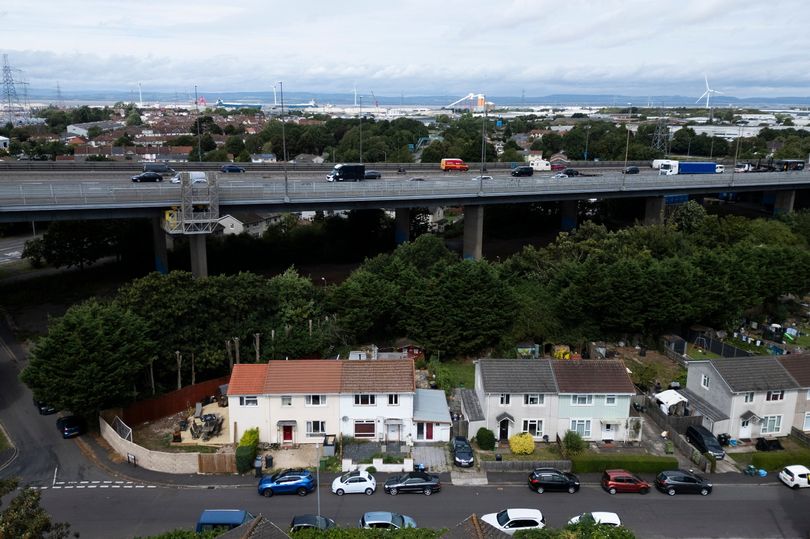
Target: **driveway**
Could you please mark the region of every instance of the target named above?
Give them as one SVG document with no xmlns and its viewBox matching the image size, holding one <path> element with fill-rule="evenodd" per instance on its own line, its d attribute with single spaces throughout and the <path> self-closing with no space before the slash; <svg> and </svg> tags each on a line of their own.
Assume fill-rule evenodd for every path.
<svg viewBox="0 0 810 539">
<path fill-rule="evenodd" d="M 449 468 L 447 457 L 447 448 L 446 444 L 439 444 L 437 445 L 415 445 L 412 450 L 414 464 L 424 464 L 429 472 L 434 473 L 448 472 Z"/>
</svg>

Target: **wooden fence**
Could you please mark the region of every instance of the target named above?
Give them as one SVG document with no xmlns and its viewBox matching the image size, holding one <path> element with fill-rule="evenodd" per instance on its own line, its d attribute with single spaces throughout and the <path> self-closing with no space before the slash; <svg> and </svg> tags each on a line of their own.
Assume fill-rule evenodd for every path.
<svg viewBox="0 0 810 539">
<path fill-rule="evenodd" d="M 158 397 L 137 402 L 122 410 L 123 420 L 130 426 L 138 425 L 144 422 L 166 417 L 186 409 L 194 410 L 194 404 L 205 397 L 216 395 L 219 386 L 228 383 L 230 376 L 226 376 L 185 387 Z"/>
<path fill-rule="evenodd" d="M 198 463 L 199 473 L 213 474 L 232 473 L 237 473 L 235 453 L 199 453 Z"/>
<path fill-rule="evenodd" d="M 653 399 L 646 397 L 645 411 L 654 422 L 663 430 L 684 434 L 687 428 L 692 425 L 697 426 L 702 424 L 702 416 L 671 416 L 663 413 Z"/>
</svg>

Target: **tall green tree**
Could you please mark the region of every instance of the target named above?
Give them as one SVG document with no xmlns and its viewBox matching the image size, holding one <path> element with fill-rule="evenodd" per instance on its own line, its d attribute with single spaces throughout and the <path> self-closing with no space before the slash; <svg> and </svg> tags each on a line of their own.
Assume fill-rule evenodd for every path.
<svg viewBox="0 0 810 539">
<path fill-rule="evenodd" d="M 25 488 L 10 500 L 9 506 L 0 513 L 0 538 L 7 539 L 64 539 L 70 536 L 70 524 L 52 522 L 51 517 L 40 505 L 41 492 L 30 488 Z M 14 490 L 18 487 L 18 479 L 0 479 L 0 499 Z M 78 532 L 74 535 L 78 538 Z"/>
</svg>

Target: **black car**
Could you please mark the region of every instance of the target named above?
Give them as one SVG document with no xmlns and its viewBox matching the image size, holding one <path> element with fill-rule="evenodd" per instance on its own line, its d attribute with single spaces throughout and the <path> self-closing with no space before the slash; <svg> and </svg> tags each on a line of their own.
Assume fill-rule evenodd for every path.
<svg viewBox="0 0 810 539">
<path fill-rule="evenodd" d="M 452 446 L 452 450 L 454 458 L 454 464 L 461 467 L 472 467 L 474 464 L 474 456 L 472 448 L 467 439 L 461 436 L 457 436 L 453 439 Z"/>
<path fill-rule="evenodd" d="M 421 472 L 410 472 L 402 475 L 389 478 L 384 485 L 384 491 L 389 494 L 395 495 L 401 492 L 420 492 L 428 496 L 435 492 L 441 491 L 441 484 L 438 475 L 434 475 Z"/>
<path fill-rule="evenodd" d="M 245 168 L 237 165 L 232 164 L 228 164 L 222 166 L 220 170 L 224 173 L 242 173 L 246 172 Z"/>
<path fill-rule="evenodd" d="M 85 432 L 86 428 L 84 420 L 78 416 L 70 415 L 58 419 L 56 423 L 58 429 L 65 439 L 77 436 Z"/>
<path fill-rule="evenodd" d="M 312 514 L 294 516 L 290 525 L 290 532 L 293 533 L 306 529 L 323 530 L 327 530 L 335 527 L 336 525 L 332 519 L 318 515 Z"/>
<path fill-rule="evenodd" d="M 690 471 L 682 470 L 661 471 L 656 477 L 655 482 L 656 487 L 662 492 L 664 492 L 671 496 L 682 493 L 700 494 L 704 496 L 710 494 L 713 486 L 711 482 L 700 476 Z"/>
<path fill-rule="evenodd" d="M 160 173 L 149 171 L 147 171 L 131 177 L 132 182 L 163 182 L 163 177 Z"/>
<path fill-rule="evenodd" d="M 570 168 L 566 168 L 561 172 L 563 173 L 570 177 L 580 176 L 580 172 L 574 169 Z"/>
<path fill-rule="evenodd" d="M 511 171 L 511 176 L 516 177 L 528 177 L 532 176 L 534 171 L 531 166 L 518 166 Z"/>
<path fill-rule="evenodd" d="M 577 492 L 580 488 L 580 482 L 577 476 L 571 473 L 563 472 L 553 468 L 537 468 L 530 473 L 528 477 L 528 487 L 538 493 L 542 493 L 546 491 L 552 491 L 567 492 L 572 494 Z"/>
<path fill-rule="evenodd" d="M 57 412 L 56 408 L 46 403 L 35 400 L 33 401 L 38 410 L 41 415 L 49 415 Z"/>
<path fill-rule="evenodd" d="M 638 174 L 639 172 L 639 168 L 635 166 L 629 166 L 624 169 L 623 173 L 626 174 Z"/>
<path fill-rule="evenodd" d="M 364 173 L 364 179 L 368 180 L 371 179 L 380 179 L 382 175 L 379 171 L 373 170 L 366 170 Z"/>
</svg>

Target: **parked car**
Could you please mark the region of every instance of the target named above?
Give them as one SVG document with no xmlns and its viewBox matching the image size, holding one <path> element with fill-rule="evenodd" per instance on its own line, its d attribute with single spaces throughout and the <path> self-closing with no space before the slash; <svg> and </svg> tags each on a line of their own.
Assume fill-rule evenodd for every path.
<svg viewBox="0 0 810 539">
<path fill-rule="evenodd" d="M 705 496 L 712 492 L 712 483 L 704 478 L 690 471 L 682 470 L 672 470 L 660 472 L 655 479 L 655 486 L 661 491 L 666 493 L 671 496 L 680 493 L 698 493 Z"/>
<path fill-rule="evenodd" d="M 456 436 L 453 440 L 452 450 L 454 459 L 454 464 L 461 467 L 472 467 L 474 464 L 474 454 L 471 446 L 466 437 Z"/>
<path fill-rule="evenodd" d="M 401 475 L 389 478 L 384 485 L 384 491 L 389 494 L 395 495 L 401 492 L 420 492 L 426 495 L 430 495 L 441 490 L 441 484 L 438 475 L 429 474 L 424 472 L 410 472 Z"/>
<path fill-rule="evenodd" d="M 789 465 L 782 469 L 779 474 L 779 479 L 788 486 L 794 489 L 805 488 L 810 487 L 810 469 L 802 465 Z"/>
<path fill-rule="evenodd" d="M 130 177 L 132 182 L 163 182 L 163 177 L 160 173 L 149 171 Z"/>
<path fill-rule="evenodd" d="M 687 428 L 685 435 L 686 440 L 698 449 L 702 453 L 710 453 L 718 460 L 722 460 L 725 456 L 725 452 L 716 437 L 705 427 L 701 425 L 692 425 Z"/>
<path fill-rule="evenodd" d="M 324 531 L 336 527 L 335 521 L 329 518 L 313 514 L 302 515 L 294 516 L 290 525 L 290 533 L 295 533 L 304 530 L 311 529 Z"/>
<path fill-rule="evenodd" d="M 245 168 L 234 164 L 226 164 L 221 167 L 221 172 L 226 173 L 242 173 L 246 172 Z"/>
<path fill-rule="evenodd" d="M 629 166 L 624 169 L 623 173 L 626 174 L 639 174 L 639 168 L 636 166 Z"/>
<path fill-rule="evenodd" d="M 376 480 L 372 475 L 365 471 L 358 470 L 349 472 L 337 478 L 332 482 L 331 491 L 339 496 L 346 494 L 359 493 L 363 493 L 367 495 L 372 495 L 376 489 Z"/>
<path fill-rule="evenodd" d="M 271 497 L 275 494 L 279 494 L 294 493 L 300 496 L 304 496 L 313 491 L 317 485 L 312 473 L 308 470 L 302 469 L 287 469 L 272 475 L 264 475 L 259 482 L 258 487 L 258 493 L 263 496 L 267 497 Z"/>
<path fill-rule="evenodd" d="M 205 509 L 201 514 L 196 525 L 196 532 L 200 533 L 224 528 L 230 530 L 254 519 L 256 517 L 246 510 L 228 509 Z"/>
<path fill-rule="evenodd" d="M 41 415 L 49 415 L 57 412 L 56 408 L 46 403 L 38 401 L 34 398 L 34 404 L 38 410 Z"/>
<path fill-rule="evenodd" d="M 614 469 L 604 471 L 602 476 L 601 483 L 602 487 L 611 495 L 618 493 L 637 493 L 646 494 L 650 491 L 651 485 L 637 476 L 623 469 Z"/>
<path fill-rule="evenodd" d="M 364 174 L 364 179 L 368 180 L 369 179 L 380 179 L 382 175 L 379 171 L 373 170 L 366 170 Z"/>
<path fill-rule="evenodd" d="M 621 522 L 619 517 L 616 513 L 610 512 L 593 512 L 589 513 L 584 513 L 581 515 L 572 517 L 567 524 L 574 525 L 587 520 L 591 520 L 600 525 L 615 526 L 621 526 Z"/>
<path fill-rule="evenodd" d="M 511 171 L 511 176 L 516 177 L 529 177 L 533 175 L 534 169 L 530 166 L 518 166 Z"/>
<path fill-rule="evenodd" d="M 56 424 L 59 431 L 65 439 L 81 435 L 86 431 L 86 425 L 84 419 L 78 416 L 70 415 L 57 419 Z"/>
<path fill-rule="evenodd" d="M 545 527 L 545 520 L 541 511 L 536 509 L 518 508 L 505 509 L 497 513 L 484 514 L 481 518 L 483 521 L 491 525 L 500 531 L 509 535 L 514 535 L 518 530 L 541 529 Z"/>
<path fill-rule="evenodd" d="M 397 513 L 385 511 L 375 511 L 373 512 L 366 512 L 361 518 L 359 522 L 359 527 L 369 529 L 390 529 L 413 528 L 417 527 L 416 521 L 411 517 Z"/>
<path fill-rule="evenodd" d="M 563 472 L 553 468 L 537 468 L 528 475 L 528 484 L 530 488 L 540 494 L 546 491 L 550 491 L 567 492 L 572 494 L 576 492 L 580 489 L 580 482 L 577 476 L 571 473 Z"/>
</svg>

